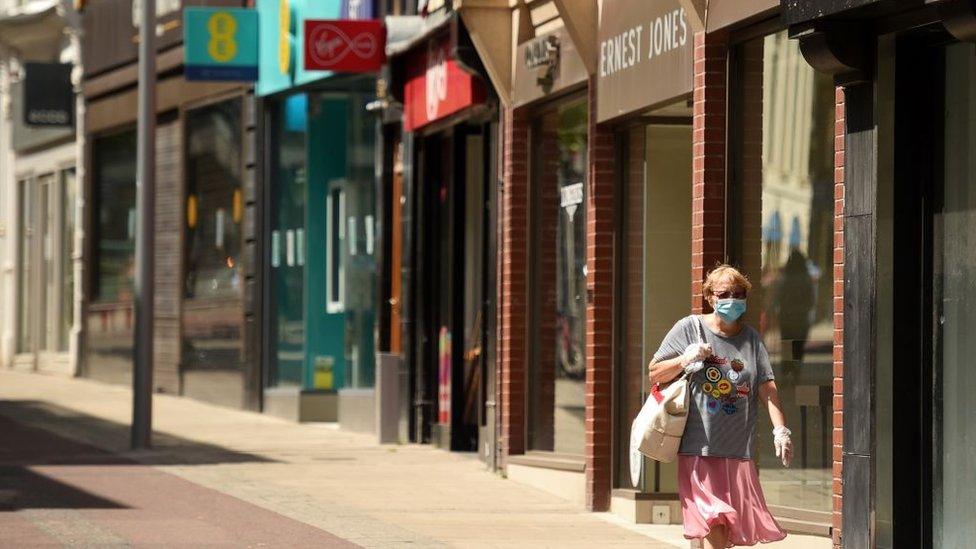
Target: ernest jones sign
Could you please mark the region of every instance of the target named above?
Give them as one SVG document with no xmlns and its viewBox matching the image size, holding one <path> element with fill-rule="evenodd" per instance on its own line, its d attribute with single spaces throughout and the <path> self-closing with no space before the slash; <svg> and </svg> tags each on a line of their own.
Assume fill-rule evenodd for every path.
<svg viewBox="0 0 976 549">
<path fill-rule="evenodd" d="M 600 122 L 670 101 L 691 93 L 693 89 L 693 31 L 685 17 L 684 10 L 677 0 L 648 1 L 644 0 L 605 0 L 599 28 L 599 52 L 597 114 Z"/>
</svg>

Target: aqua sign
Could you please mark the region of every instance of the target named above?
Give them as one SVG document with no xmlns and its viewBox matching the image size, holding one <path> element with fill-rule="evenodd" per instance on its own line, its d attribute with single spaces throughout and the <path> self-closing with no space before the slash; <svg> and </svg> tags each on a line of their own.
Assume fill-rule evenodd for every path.
<svg viewBox="0 0 976 549">
<path fill-rule="evenodd" d="M 258 79 L 259 31 L 257 10 L 241 8 L 221 8 L 196 7 L 184 9 L 184 72 L 187 80 L 202 81 L 254 81 Z"/>
</svg>

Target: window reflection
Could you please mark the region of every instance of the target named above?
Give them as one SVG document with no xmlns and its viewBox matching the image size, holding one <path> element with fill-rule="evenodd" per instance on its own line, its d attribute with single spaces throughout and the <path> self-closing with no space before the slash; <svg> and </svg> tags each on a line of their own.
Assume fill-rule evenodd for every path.
<svg viewBox="0 0 976 549">
<path fill-rule="evenodd" d="M 134 320 L 133 295 L 135 224 L 136 135 L 134 129 L 119 133 L 95 138 L 93 145 L 92 206 L 93 230 L 92 293 L 90 302 L 86 308 L 86 374 L 97 379 L 117 383 L 130 383 Z"/>
<path fill-rule="evenodd" d="M 533 280 L 536 305 L 534 356 L 530 362 L 529 429 L 529 449 L 569 454 L 583 455 L 585 440 L 584 421 L 586 250 L 585 184 L 587 160 L 587 107 L 581 101 L 544 115 L 536 121 L 533 129 L 535 137 L 533 162 L 536 194 L 533 208 L 535 251 Z"/>
<path fill-rule="evenodd" d="M 241 100 L 234 99 L 188 112 L 186 119 L 186 190 L 187 194 L 184 245 L 183 365 L 184 369 L 234 369 L 243 367 L 242 346 L 243 303 L 242 298 L 243 273 L 241 264 L 243 205 L 241 186 Z"/>
<path fill-rule="evenodd" d="M 831 510 L 832 445 L 834 176 L 833 169 L 834 89 L 828 76 L 814 72 L 803 60 L 796 43 L 783 32 L 747 42 L 738 48 L 737 155 L 734 192 L 742 215 L 732 220 L 740 261 L 755 285 L 747 320 L 760 330 L 770 354 L 787 417 L 794 432 L 795 456 L 792 469 L 784 469 L 777 463 L 770 436 L 758 436 L 760 474 L 767 500 L 773 505 L 823 511 Z M 761 419 L 760 428 L 765 429 L 769 420 Z"/>
</svg>

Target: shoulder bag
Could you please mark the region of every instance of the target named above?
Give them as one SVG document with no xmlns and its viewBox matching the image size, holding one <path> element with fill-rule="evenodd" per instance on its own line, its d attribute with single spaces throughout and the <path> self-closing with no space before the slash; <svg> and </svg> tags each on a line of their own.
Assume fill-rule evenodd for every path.
<svg viewBox="0 0 976 549">
<path fill-rule="evenodd" d="M 663 388 L 659 383 L 653 386 L 649 396 L 632 424 L 630 443 L 631 479 L 634 486 L 638 485 L 643 464 L 642 455 L 661 462 L 670 463 L 676 458 L 687 421 L 690 391 L 688 385 L 689 374 L 683 372 L 678 378 Z M 696 315 L 694 319 L 698 334 L 699 343 L 705 343 L 701 321 Z"/>
</svg>

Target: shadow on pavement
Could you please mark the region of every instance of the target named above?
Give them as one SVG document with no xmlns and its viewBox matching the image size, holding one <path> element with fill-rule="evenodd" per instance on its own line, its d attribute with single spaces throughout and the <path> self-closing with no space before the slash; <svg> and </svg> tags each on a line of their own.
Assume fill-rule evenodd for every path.
<svg viewBox="0 0 976 549">
<path fill-rule="evenodd" d="M 147 465 L 195 465 L 275 461 L 261 456 L 231 450 L 215 445 L 190 440 L 162 433 L 153 433 L 153 449 L 125 456 L 129 448 L 130 426 L 81 413 L 42 401 L 22 400 L 0 400 L 0 432 L 2 439 L 0 446 L 0 464 L 37 465 L 75 464 L 80 465 L 140 464 Z M 38 431 L 47 435 L 37 435 Z"/>
<path fill-rule="evenodd" d="M 123 509 L 129 507 L 113 501 L 87 492 L 26 468 L 0 464 L 0 513 L 29 509 Z"/>
</svg>

